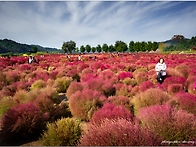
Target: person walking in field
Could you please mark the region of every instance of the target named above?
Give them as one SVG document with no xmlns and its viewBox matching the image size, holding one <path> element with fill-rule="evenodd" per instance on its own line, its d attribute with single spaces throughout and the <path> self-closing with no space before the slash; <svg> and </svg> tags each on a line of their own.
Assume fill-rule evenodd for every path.
<svg viewBox="0 0 196 147">
<path fill-rule="evenodd" d="M 155 69 L 157 72 L 157 81 L 161 84 L 164 82 L 166 74 L 166 70 L 167 68 L 163 58 L 160 58 L 158 63 L 156 64 Z"/>
</svg>

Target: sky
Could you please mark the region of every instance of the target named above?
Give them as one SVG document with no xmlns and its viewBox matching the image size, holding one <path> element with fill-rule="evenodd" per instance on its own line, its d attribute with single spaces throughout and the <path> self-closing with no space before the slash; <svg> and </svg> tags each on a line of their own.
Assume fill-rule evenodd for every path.
<svg viewBox="0 0 196 147">
<path fill-rule="evenodd" d="M 63 43 L 71 40 L 76 42 L 76 47 L 80 47 L 82 45 L 86 46 L 88 43 L 91 47 L 95 47 L 99 44 L 102 45 L 105 43 L 109 45 L 114 45 L 116 41 L 121 40 L 128 44 L 131 41 L 137 42 L 138 41 L 155 41 L 159 42 L 169 40 L 175 35 L 182 35 L 186 38 L 190 38 L 196 35 L 196 1 L 149 1 L 58 1 L 32 1 L 34 2 L 26 1 L 0 1 L 0 39 L 10 39 L 20 43 L 40 45 L 44 47 L 49 47 L 61 49 Z"/>
</svg>

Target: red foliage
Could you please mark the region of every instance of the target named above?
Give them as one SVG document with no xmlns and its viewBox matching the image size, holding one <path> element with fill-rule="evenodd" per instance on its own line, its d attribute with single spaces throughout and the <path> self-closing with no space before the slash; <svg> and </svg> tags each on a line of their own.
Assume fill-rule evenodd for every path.
<svg viewBox="0 0 196 147">
<path fill-rule="evenodd" d="M 123 72 L 118 75 L 119 79 L 123 80 L 128 77 L 131 78 L 133 78 L 133 75 L 129 72 Z"/>
<path fill-rule="evenodd" d="M 161 145 L 162 138 L 157 136 L 154 132 L 150 132 L 146 129 L 142 127 L 138 124 L 134 124 L 124 119 L 119 119 L 117 120 L 104 120 L 104 121 L 101 126 L 93 125 L 88 126 L 88 130 L 84 132 L 79 143 L 79 146 L 156 146 Z"/>
<path fill-rule="evenodd" d="M 81 119 L 82 120 L 90 120 L 94 112 L 102 106 L 106 99 L 106 97 L 99 92 L 88 89 L 85 90 L 76 92 L 77 93 L 72 94 L 70 98 L 69 99 L 70 108 L 72 115 L 76 117 Z"/>
<path fill-rule="evenodd" d="M 140 86 L 140 91 L 143 92 L 148 89 L 151 88 L 155 88 L 154 84 L 153 83 L 149 81 L 144 81 L 146 82 L 142 82 Z"/>
<path fill-rule="evenodd" d="M 168 87 L 168 91 L 167 89 L 168 93 L 169 93 L 173 95 L 177 93 L 184 91 L 183 90 L 182 84 L 170 84 Z"/>
<path fill-rule="evenodd" d="M 7 111 L 4 115 L 1 124 L 1 136 L 3 139 L 4 140 L 15 140 L 22 139 L 34 136 L 35 135 L 39 135 L 40 132 L 44 129 L 46 121 L 48 120 L 48 114 L 46 113 L 44 114 L 39 112 L 37 106 L 32 103 L 25 103 L 27 104 L 23 104 L 16 106 L 15 106 Z"/>
<path fill-rule="evenodd" d="M 90 123 L 98 125 L 101 125 L 103 119 L 116 119 L 120 118 L 129 120 L 133 121 L 133 114 L 127 109 L 122 106 L 116 106 L 112 103 L 106 103 L 108 104 L 104 104 L 103 107 L 94 113 L 90 122 Z"/>
</svg>

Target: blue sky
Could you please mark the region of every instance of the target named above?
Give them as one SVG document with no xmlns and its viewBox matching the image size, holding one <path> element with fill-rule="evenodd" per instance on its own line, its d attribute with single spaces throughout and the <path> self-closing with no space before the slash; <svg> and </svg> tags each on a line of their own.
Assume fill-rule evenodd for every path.
<svg viewBox="0 0 196 147">
<path fill-rule="evenodd" d="M 14 40 L 21 43 L 32 44 L 37 44 L 46 47 L 54 47 L 60 49 L 64 41 L 72 40 L 76 42 L 76 46 L 79 47 L 82 45 L 86 46 L 87 44 L 94 46 L 101 45 L 105 43 L 109 45 L 115 44 L 115 41 L 120 40 L 126 42 L 127 44 L 131 41 L 156 41 L 158 42 L 170 39 L 176 34 L 183 35 L 187 38 L 191 38 L 192 36 L 196 36 L 196 1 L 189 2 L 181 1 L 153 1 L 112 1 L 58 1 L 60 2 L 52 1 L 40 1 L 32 2 L 28 1 L 16 2 L 18 1 L 6 2 L 0 1 L 0 40 L 5 38 Z"/>
</svg>

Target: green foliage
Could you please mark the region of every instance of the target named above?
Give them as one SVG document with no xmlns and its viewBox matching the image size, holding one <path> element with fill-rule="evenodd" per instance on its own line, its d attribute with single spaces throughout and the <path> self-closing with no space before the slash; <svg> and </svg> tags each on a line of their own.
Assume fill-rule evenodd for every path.
<svg viewBox="0 0 196 147">
<path fill-rule="evenodd" d="M 35 46 L 31 49 L 36 53 L 38 52 L 38 48 Z"/>
<path fill-rule="evenodd" d="M 43 88 L 47 86 L 46 82 L 44 82 L 44 81 L 40 79 L 40 80 L 35 81 L 32 85 L 31 84 L 30 90 L 40 89 Z"/>
<path fill-rule="evenodd" d="M 72 51 L 75 51 L 76 45 L 76 43 L 74 41 L 70 40 L 71 41 L 64 42 L 62 46 L 62 50 L 66 53 L 68 52 L 72 53 Z"/>
<path fill-rule="evenodd" d="M 116 41 L 115 44 L 115 50 L 119 52 L 124 52 L 128 50 L 127 44 L 125 42 L 121 41 Z"/>
<path fill-rule="evenodd" d="M 79 48 L 77 46 L 76 50 L 77 54 L 79 52 Z"/>
<path fill-rule="evenodd" d="M 86 51 L 89 53 L 91 50 L 91 46 L 90 45 L 86 45 Z"/>
<path fill-rule="evenodd" d="M 78 140 L 80 139 L 82 130 L 81 131 L 80 124 L 80 123 L 75 120 L 74 120 L 70 118 L 63 118 L 59 120 L 58 120 L 54 123 L 48 123 L 47 126 L 47 131 L 44 131 L 43 135 L 42 133 L 42 138 L 40 138 L 40 141 L 43 146 L 75 146 Z"/>
<path fill-rule="evenodd" d="M 134 52 L 134 46 L 133 48 L 134 44 L 134 41 L 130 41 L 129 46 L 129 52 Z"/>
<path fill-rule="evenodd" d="M 101 46 L 99 44 L 96 48 L 96 49 L 99 54 L 102 50 Z"/>
<path fill-rule="evenodd" d="M 102 47 L 102 49 L 104 52 L 108 52 L 108 46 L 105 42 Z"/>
<path fill-rule="evenodd" d="M 85 47 L 82 45 L 80 48 L 80 52 L 84 53 L 85 51 Z"/>
<path fill-rule="evenodd" d="M 111 45 L 108 47 L 108 50 L 111 54 L 114 50 L 115 51 L 114 47 L 115 46 Z"/>
<path fill-rule="evenodd" d="M 4 97 L 4 98 L 0 100 L 0 118 L 2 118 L 2 117 L 8 110 L 14 106 L 16 106 L 18 103 L 12 98 L 14 97 Z"/>
<path fill-rule="evenodd" d="M 56 88 L 57 92 L 66 92 L 69 86 L 73 80 L 71 77 L 64 77 L 60 78 L 57 78 L 54 83 L 53 87 Z"/>
<path fill-rule="evenodd" d="M 95 47 L 92 47 L 91 50 L 93 53 L 97 50 L 96 49 Z"/>
</svg>

